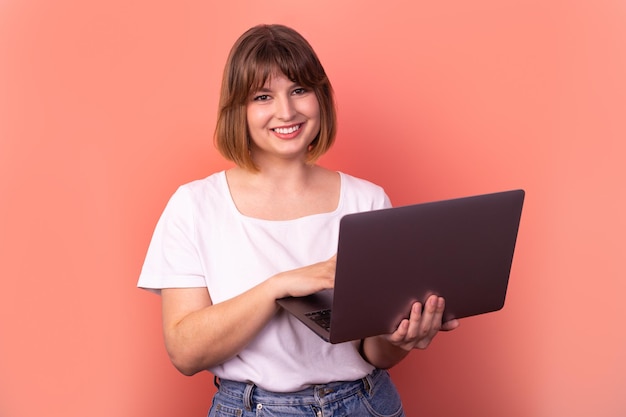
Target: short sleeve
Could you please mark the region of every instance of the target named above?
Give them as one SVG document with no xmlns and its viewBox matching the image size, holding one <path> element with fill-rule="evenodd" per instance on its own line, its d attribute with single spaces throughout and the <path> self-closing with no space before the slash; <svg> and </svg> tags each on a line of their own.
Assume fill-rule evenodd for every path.
<svg viewBox="0 0 626 417">
<path fill-rule="evenodd" d="M 194 205 L 188 189 L 181 187 L 176 191 L 167 204 L 155 228 L 138 281 L 138 287 L 150 290 L 159 293 L 162 288 L 183 288 L 206 287 L 201 261 L 198 253 L 197 238 L 194 220 Z"/>
</svg>

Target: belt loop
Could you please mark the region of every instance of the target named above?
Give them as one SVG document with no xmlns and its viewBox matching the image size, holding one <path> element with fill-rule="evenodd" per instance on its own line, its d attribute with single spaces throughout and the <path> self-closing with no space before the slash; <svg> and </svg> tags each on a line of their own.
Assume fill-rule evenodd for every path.
<svg viewBox="0 0 626 417">
<path fill-rule="evenodd" d="M 252 411 L 253 401 L 252 394 L 253 396 L 253 390 L 255 386 L 252 382 L 248 382 L 245 388 L 243 396 L 244 404 L 246 410 L 248 411 Z"/>
<path fill-rule="evenodd" d="M 214 379 L 214 383 L 215 387 L 219 389 L 220 387 L 219 379 L 215 374 Z"/>
<path fill-rule="evenodd" d="M 373 381 L 371 373 L 370 375 L 366 375 L 362 380 L 364 386 L 364 390 L 366 391 L 368 395 L 372 395 Z"/>
</svg>

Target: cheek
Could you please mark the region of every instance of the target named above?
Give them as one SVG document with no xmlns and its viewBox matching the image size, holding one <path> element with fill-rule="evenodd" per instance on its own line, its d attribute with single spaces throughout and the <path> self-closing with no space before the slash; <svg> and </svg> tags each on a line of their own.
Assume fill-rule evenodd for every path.
<svg viewBox="0 0 626 417">
<path fill-rule="evenodd" d="M 316 105 L 314 109 L 313 108 L 312 119 L 316 120 L 315 121 L 316 125 L 316 131 L 317 129 L 318 133 L 321 125 L 321 111 L 319 105 Z"/>
<path fill-rule="evenodd" d="M 265 112 L 257 107 L 253 106 L 249 106 L 247 109 L 246 116 L 247 123 L 249 128 L 253 128 L 258 127 L 263 125 L 266 118 L 264 114 Z"/>
<path fill-rule="evenodd" d="M 306 113 L 310 119 L 314 119 L 317 120 L 318 125 L 321 115 L 321 111 L 319 103 L 315 97 L 306 103 L 307 108 L 306 109 Z"/>
</svg>

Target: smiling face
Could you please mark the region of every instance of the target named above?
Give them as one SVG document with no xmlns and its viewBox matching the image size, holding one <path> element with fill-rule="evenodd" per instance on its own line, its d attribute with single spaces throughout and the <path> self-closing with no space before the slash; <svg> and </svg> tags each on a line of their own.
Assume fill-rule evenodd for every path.
<svg viewBox="0 0 626 417">
<path fill-rule="evenodd" d="M 284 74 L 278 72 L 269 77 L 263 86 L 252 93 L 246 106 L 246 112 L 248 131 L 250 139 L 250 154 L 256 165 L 260 166 L 267 161 L 278 160 L 296 160 L 305 162 L 310 145 L 320 132 L 320 106 L 314 91 L 287 78 Z"/>
<path fill-rule="evenodd" d="M 248 30 L 238 39 L 231 50 L 224 70 L 215 135 L 215 143 L 222 155 L 239 166 L 252 171 L 259 170 L 251 155 L 257 159 L 270 150 L 288 156 L 288 146 L 307 150 L 306 162 L 313 163 L 333 145 L 336 131 L 336 113 L 332 87 L 317 56 L 307 41 L 293 29 L 280 25 L 259 25 Z M 311 146 L 299 146 L 308 142 Z"/>
</svg>

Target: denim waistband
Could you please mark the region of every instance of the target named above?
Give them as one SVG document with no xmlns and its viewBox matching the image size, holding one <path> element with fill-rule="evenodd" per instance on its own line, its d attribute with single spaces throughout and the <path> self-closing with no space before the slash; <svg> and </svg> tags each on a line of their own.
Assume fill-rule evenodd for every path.
<svg viewBox="0 0 626 417">
<path fill-rule="evenodd" d="M 279 393 L 263 390 L 251 382 L 241 382 L 223 379 L 215 378 L 215 383 L 221 393 L 241 402 L 246 410 L 250 411 L 258 404 L 287 405 L 322 405 L 343 399 L 356 394 L 360 391 L 370 394 L 377 379 L 387 371 L 376 369 L 370 374 L 358 380 L 346 382 L 342 381 L 316 385 L 295 392 Z"/>
</svg>

